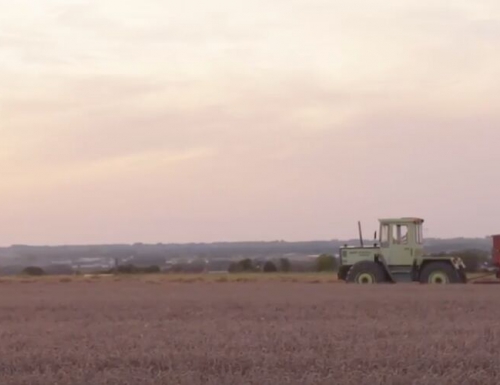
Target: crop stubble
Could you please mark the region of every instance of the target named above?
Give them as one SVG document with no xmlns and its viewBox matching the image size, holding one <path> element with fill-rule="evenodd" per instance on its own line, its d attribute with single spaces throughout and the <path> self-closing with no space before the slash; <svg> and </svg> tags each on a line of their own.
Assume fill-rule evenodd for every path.
<svg viewBox="0 0 500 385">
<path fill-rule="evenodd" d="M 0 285 L 0 378 L 2 384 L 36 385 L 131 384 L 135 385 L 172 384 L 186 385 L 273 384 L 362 384 L 441 385 L 476 384 L 492 385 L 500 383 L 500 291 L 496 287 L 467 285 L 436 287 L 414 285 L 348 286 L 340 284 L 266 283 L 232 283 L 150 284 L 142 282 L 15 283 Z"/>
</svg>

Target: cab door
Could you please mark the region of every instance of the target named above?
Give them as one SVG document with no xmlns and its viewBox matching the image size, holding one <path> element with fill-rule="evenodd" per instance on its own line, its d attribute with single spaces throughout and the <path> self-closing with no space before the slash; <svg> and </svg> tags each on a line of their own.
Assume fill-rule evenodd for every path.
<svg viewBox="0 0 500 385">
<path fill-rule="evenodd" d="M 413 242 L 413 234 L 411 231 L 412 226 L 408 224 L 390 224 L 386 230 L 387 238 L 385 244 L 387 247 L 384 252 L 384 256 L 388 264 L 392 266 L 411 266 L 414 259 L 414 250 L 412 246 Z"/>
<path fill-rule="evenodd" d="M 391 227 L 391 243 L 389 255 L 389 264 L 395 266 L 411 266 L 413 263 L 413 247 L 411 246 L 413 243 L 413 234 L 410 230 L 412 227 L 405 223 L 406 224 L 393 224 Z"/>
</svg>

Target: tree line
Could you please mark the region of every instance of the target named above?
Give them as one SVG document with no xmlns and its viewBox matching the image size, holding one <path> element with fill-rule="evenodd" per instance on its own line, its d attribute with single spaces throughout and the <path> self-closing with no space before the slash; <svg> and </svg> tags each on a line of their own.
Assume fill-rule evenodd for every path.
<svg viewBox="0 0 500 385">
<path fill-rule="evenodd" d="M 301 273 L 314 272 L 337 272 L 339 265 L 339 260 L 330 254 L 324 253 L 315 258 L 296 260 L 291 260 L 283 257 L 275 259 L 243 258 L 237 261 L 225 260 L 209 261 L 201 258 L 191 262 L 178 262 L 167 267 L 156 265 L 136 265 L 132 263 L 118 264 L 114 268 L 97 270 L 91 273 L 98 274 L 147 274 L 170 273 L 193 273 L 216 272 L 241 273 L 260 272 L 268 273 L 289 272 Z M 465 264 L 467 272 L 477 272 L 491 265 L 490 254 L 484 250 L 472 249 L 455 252 L 442 252 L 431 254 L 435 256 L 447 256 L 451 255 L 461 257 Z M 70 266 L 55 266 L 49 267 L 29 266 L 19 270 L 14 274 L 35 275 L 60 275 L 79 274 Z M 11 275 L 7 269 L 0 269 L 0 275 Z"/>
</svg>

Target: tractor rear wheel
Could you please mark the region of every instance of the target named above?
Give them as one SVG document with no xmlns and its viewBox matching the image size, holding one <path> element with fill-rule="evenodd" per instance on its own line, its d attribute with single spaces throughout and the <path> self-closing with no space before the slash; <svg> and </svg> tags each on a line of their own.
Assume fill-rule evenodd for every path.
<svg viewBox="0 0 500 385">
<path fill-rule="evenodd" d="M 367 284 L 374 284 L 384 282 L 386 281 L 385 273 L 383 267 L 379 264 L 373 261 L 361 261 L 354 264 L 349 270 L 346 276 L 346 283 Z"/>
<path fill-rule="evenodd" d="M 462 283 L 463 280 L 459 273 L 450 263 L 444 262 L 430 262 L 423 267 L 420 274 L 420 283 L 425 284 L 445 284 Z"/>
</svg>

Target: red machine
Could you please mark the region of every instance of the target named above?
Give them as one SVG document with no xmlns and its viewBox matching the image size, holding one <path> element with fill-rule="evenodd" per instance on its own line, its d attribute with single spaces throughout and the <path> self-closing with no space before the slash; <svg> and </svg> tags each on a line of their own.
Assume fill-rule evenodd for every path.
<svg viewBox="0 0 500 385">
<path fill-rule="evenodd" d="M 496 268 L 498 269 L 496 273 L 497 278 L 500 278 L 500 235 L 493 235 L 492 237 L 493 241 L 492 258 L 493 263 Z"/>
<path fill-rule="evenodd" d="M 492 263 L 495 269 L 493 273 L 488 273 L 482 276 L 476 277 L 469 280 L 471 283 L 480 284 L 500 284 L 500 234 L 498 235 L 492 235 L 492 242 L 493 243 L 492 250 Z M 495 273 L 496 279 L 487 278 L 493 276 Z"/>
</svg>

